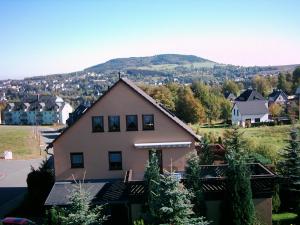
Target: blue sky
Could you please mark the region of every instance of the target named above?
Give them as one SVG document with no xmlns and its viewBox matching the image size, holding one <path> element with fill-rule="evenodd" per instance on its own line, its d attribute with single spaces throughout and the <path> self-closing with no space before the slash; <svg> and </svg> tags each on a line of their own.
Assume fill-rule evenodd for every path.
<svg viewBox="0 0 300 225">
<path fill-rule="evenodd" d="M 271 65 L 300 63 L 300 0 L 264 0 L 240 1 L 174 0 L 135 0 L 97 0 L 48 0 L 0 0 L 0 79 L 13 78 L 21 78 L 27 76 L 77 71 L 113 58 L 135 56 L 143 56 L 166 53 L 194 54 L 214 61 L 239 65 Z"/>
</svg>

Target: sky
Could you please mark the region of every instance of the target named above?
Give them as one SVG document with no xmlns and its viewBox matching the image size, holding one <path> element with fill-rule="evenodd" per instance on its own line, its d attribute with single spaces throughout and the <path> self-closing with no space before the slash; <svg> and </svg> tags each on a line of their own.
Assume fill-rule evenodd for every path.
<svg viewBox="0 0 300 225">
<path fill-rule="evenodd" d="M 168 53 L 191 54 L 222 63 L 247 66 L 260 65 L 275 65 L 300 64 L 300 0 L 217 0 L 213 1 L 201 0 L 85 0 L 0 0 L 0 79 L 18 79 L 30 76 L 78 71 L 114 58 L 140 56 L 147 56 Z"/>
</svg>

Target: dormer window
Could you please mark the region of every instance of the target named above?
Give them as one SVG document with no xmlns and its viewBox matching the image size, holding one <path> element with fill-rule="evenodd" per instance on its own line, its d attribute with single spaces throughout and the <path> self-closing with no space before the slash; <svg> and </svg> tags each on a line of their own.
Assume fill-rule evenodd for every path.
<svg viewBox="0 0 300 225">
<path fill-rule="evenodd" d="M 142 116 L 143 120 L 143 130 L 154 130 L 154 115 L 152 114 L 150 115 L 144 115 Z"/>
</svg>

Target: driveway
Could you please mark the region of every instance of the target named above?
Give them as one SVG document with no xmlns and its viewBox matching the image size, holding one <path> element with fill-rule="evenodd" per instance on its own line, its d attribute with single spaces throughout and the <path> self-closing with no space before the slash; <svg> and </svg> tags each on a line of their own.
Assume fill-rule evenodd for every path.
<svg viewBox="0 0 300 225">
<path fill-rule="evenodd" d="M 13 209 L 17 207 L 22 201 L 25 194 L 27 190 L 27 185 L 26 181 L 28 173 L 31 171 L 31 166 L 37 169 L 43 160 L 43 158 L 38 159 L 26 160 L 6 160 L 0 159 L 0 218 L 4 215 L 8 213 Z M 44 149 L 50 143 L 60 134 L 55 129 L 47 127 L 39 127 L 38 129 L 41 134 L 41 148 Z"/>
<path fill-rule="evenodd" d="M 28 173 L 31 171 L 31 166 L 38 168 L 43 159 L 23 160 L 0 160 L 0 217 L 7 213 L 21 203 L 25 194 L 27 190 L 27 185 L 26 181 Z"/>
</svg>

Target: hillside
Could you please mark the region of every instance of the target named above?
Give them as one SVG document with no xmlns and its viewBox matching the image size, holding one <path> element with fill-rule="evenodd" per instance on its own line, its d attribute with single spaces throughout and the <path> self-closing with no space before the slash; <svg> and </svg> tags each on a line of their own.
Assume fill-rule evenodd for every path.
<svg viewBox="0 0 300 225">
<path fill-rule="evenodd" d="M 221 81 L 225 79 L 241 79 L 258 74 L 262 74 L 266 75 L 273 74 L 277 74 L 282 71 L 285 72 L 291 72 L 297 65 L 271 66 L 258 66 L 246 67 L 217 63 L 205 58 L 192 55 L 170 54 L 162 54 L 159 55 L 144 57 L 116 58 L 100 64 L 84 69 L 83 72 L 89 72 L 107 74 L 115 73 L 120 71 L 127 75 L 132 79 L 146 80 L 148 82 L 149 78 L 151 77 L 155 79 L 171 79 L 175 78 L 179 79 L 183 82 L 190 82 L 195 79 L 201 79 L 205 81 Z"/>
<path fill-rule="evenodd" d="M 192 55 L 169 54 L 162 54 L 158 55 L 146 57 L 138 57 L 122 58 L 118 58 L 110 60 L 104 63 L 93 66 L 86 69 L 84 71 L 95 72 L 104 72 L 108 70 L 122 70 L 135 68 L 144 68 L 142 69 L 154 67 L 161 68 L 162 65 L 169 65 L 176 66 L 189 64 L 200 63 L 209 63 L 216 64 L 209 60 L 199 57 Z"/>
</svg>

